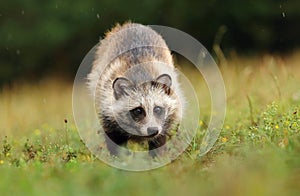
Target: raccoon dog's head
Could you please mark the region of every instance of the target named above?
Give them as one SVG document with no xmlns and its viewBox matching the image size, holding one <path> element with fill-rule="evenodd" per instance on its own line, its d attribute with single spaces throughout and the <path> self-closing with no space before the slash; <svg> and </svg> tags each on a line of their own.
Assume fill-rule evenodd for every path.
<svg viewBox="0 0 300 196">
<path fill-rule="evenodd" d="M 172 128 L 172 126 L 177 125 L 179 120 L 178 108 L 180 105 L 175 93 L 172 90 L 172 80 L 170 76 L 166 74 L 162 74 L 152 81 L 150 81 L 140 84 L 133 84 L 133 82 L 128 79 L 123 77 L 115 79 L 113 83 L 113 88 L 115 101 L 113 107 L 114 116 L 120 127 L 132 135 L 150 138 L 162 135 L 167 134 L 168 130 Z"/>
</svg>

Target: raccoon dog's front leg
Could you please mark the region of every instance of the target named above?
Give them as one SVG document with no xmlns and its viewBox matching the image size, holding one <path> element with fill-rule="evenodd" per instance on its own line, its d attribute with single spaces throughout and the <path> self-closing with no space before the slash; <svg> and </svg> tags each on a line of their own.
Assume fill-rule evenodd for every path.
<svg viewBox="0 0 300 196">
<path fill-rule="evenodd" d="M 160 147 L 164 146 L 164 143 L 165 145 L 167 139 L 166 136 L 167 135 L 160 135 L 160 136 L 154 139 L 148 141 L 149 149 L 149 154 L 153 157 L 157 156 L 158 155 L 162 155 L 162 154 L 165 150 L 165 148 L 160 148 Z M 159 147 L 160 149 L 158 149 Z"/>
<path fill-rule="evenodd" d="M 118 146 L 119 148 L 122 144 L 123 145 L 127 144 L 128 138 L 128 136 L 117 131 L 112 131 L 110 132 L 106 132 L 105 135 L 106 144 L 109 151 L 111 155 L 113 155 L 117 156 L 118 154 Z"/>
</svg>

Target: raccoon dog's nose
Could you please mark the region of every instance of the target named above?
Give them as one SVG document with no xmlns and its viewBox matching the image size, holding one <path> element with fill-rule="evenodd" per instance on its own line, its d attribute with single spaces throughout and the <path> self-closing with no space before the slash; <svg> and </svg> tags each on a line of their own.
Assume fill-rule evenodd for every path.
<svg viewBox="0 0 300 196">
<path fill-rule="evenodd" d="M 148 136 L 153 136 L 157 135 L 159 131 L 158 132 L 158 127 L 149 127 L 148 126 L 147 131 Z"/>
</svg>

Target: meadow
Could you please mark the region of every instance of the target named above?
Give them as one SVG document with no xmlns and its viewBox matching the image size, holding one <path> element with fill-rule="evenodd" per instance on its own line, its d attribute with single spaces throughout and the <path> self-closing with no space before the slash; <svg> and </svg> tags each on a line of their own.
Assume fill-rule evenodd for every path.
<svg viewBox="0 0 300 196">
<path fill-rule="evenodd" d="M 210 112 L 210 95 L 205 83 L 199 74 L 190 66 L 180 67 L 199 91 L 198 95 L 201 111 L 198 133 L 190 145 L 180 157 L 167 166 L 154 170 L 142 172 L 129 172 L 116 169 L 103 163 L 91 154 L 79 137 L 72 114 L 72 83 L 59 79 L 48 78 L 35 83 L 27 83 L 17 82 L 0 90 L 0 195 L 89 195 L 93 194 L 102 195 L 300 195 L 300 52 L 295 52 L 287 56 L 271 55 L 264 55 L 253 57 L 245 57 L 234 55 L 227 59 L 223 59 L 219 64 L 225 83 L 227 98 L 227 109 L 225 122 L 221 134 L 213 148 L 203 157 L 198 156 L 201 140 L 206 130 Z"/>
</svg>

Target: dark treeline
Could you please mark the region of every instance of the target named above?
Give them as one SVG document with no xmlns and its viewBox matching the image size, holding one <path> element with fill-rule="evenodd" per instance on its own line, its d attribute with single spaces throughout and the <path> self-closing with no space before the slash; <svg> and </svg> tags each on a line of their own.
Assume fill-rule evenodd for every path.
<svg viewBox="0 0 300 196">
<path fill-rule="evenodd" d="M 37 79 L 49 73 L 62 76 L 72 77 L 85 54 L 97 43 L 100 36 L 117 22 L 121 23 L 128 20 L 145 24 L 153 24 L 170 26 L 184 31 L 198 39 L 208 50 L 212 50 L 213 44 L 218 36 L 222 33 L 221 48 L 226 52 L 235 51 L 239 54 L 257 53 L 262 51 L 267 52 L 284 52 L 292 50 L 298 47 L 300 43 L 300 0 L 218 0 L 148 0 L 144 1 L 136 0 L 121 1 L 111 0 L 76 1 L 66 0 L 62 1 L 56 0 L 50 1 L 28 0 L 0 1 L 0 84 L 22 78 Z"/>
</svg>

